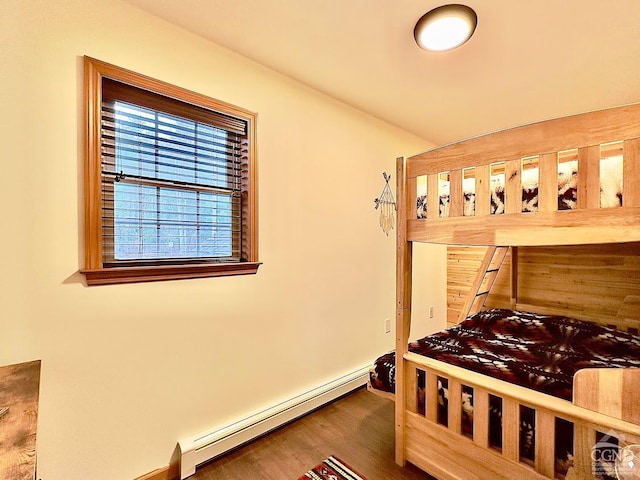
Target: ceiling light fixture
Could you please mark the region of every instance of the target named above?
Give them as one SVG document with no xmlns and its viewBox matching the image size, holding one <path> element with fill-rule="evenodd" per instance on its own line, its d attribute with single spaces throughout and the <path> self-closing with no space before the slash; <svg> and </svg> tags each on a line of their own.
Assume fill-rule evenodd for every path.
<svg viewBox="0 0 640 480">
<path fill-rule="evenodd" d="M 459 46 L 466 42 L 473 34 L 476 28 L 477 22 L 477 16 L 474 10 L 467 6 L 458 4 L 451 4 L 438 7 L 428 12 L 420 18 L 415 27 L 414 32 L 414 36 L 417 43 L 421 48 L 431 51 L 443 51 L 450 50 Z"/>
</svg>

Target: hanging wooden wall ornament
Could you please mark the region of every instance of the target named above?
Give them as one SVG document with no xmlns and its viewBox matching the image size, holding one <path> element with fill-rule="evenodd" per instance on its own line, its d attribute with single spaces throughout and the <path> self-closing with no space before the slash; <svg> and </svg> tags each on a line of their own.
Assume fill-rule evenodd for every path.
<svg viewBox="0 0 640 480">
<path fill-rule="evenodd" d="M 385 180 L 385 185 L 380 196 L 374 200 L 375 204 L 375 209 L 380 209 L 380 225 L 382 229 L 387 236 L 395 223 L 396 204 L 389 182 L 392 176 L 383 171 L 383 176 Z"/>
</svg>

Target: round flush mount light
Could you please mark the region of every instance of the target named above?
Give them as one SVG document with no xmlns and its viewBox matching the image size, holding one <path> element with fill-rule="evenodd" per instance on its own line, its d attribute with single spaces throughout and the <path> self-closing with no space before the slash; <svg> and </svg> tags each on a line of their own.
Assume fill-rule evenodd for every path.
<svg viewBox="0 0 640 480">
<path fill-rule="evenodd" d="M 414 32 L 414 36 L 417 43 L 421 48 L 431 51 L 443 51 L 450 50 L 459 46 L 466 42 L 473 34 L 476 28 L 477 22 L 477 16 L 474 10 L 467 6 L 458 4 L 451 4 L 438 7 L 428 12 L 420 18 L 415 27 Z"/>
</svg>

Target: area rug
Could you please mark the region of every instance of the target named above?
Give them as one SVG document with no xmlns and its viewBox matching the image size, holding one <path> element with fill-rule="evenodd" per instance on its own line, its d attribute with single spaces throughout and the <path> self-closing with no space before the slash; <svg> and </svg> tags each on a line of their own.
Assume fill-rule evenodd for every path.
<svg viewBox="0 0 640 480">
<path fill-rule="evenodd" d="M 365 477 L 358 473 L 351 467 L 340 459 L 335 456 L 330 456 L 321 463 L 297 479 L 300 480 L 306 480 L 310 479 L 315 480 L 367 480 Z"/>
</svg>

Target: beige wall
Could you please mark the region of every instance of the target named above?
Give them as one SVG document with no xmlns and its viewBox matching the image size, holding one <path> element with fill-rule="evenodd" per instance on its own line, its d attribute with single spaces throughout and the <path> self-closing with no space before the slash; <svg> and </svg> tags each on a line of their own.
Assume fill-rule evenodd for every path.
<svg viewBox="0 0 640 480">
<path fill-rule="evenodd" d="M 428 143 L 116 0 L 2 0 L 0 7 L 0 133 L 2 141 L 0 266 L 0 365 L 42 358 L 41 396 L 38 444 L 38 476 L 50 480 L 127 480 L 167 464 L 178 440 L 225 424 L 365 365 L 393 345 L 393 335 L 383 335 L 384 317 L 394 318 L 394 238 L 383 235 L 372 202 L 382 189 L 382 171 L 394 172 L 394 157 L 426 149 Z M 81 56 L 88 55 L 259 112 L 260 257 L 264 264 L 256 276 L 86 288 L 78 271 L 82 266 L 82 85 Z M 427 304 L 437 304 L 436 320 L 423 319 L 417 328 L 431 330 L 445 323 L 445 249 L 435 247 L 419 252 L 434 289 L 423 287 Z"/>
</svg>

